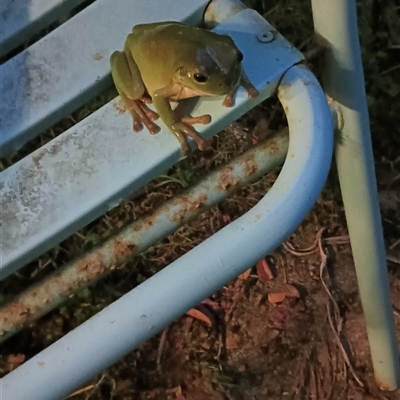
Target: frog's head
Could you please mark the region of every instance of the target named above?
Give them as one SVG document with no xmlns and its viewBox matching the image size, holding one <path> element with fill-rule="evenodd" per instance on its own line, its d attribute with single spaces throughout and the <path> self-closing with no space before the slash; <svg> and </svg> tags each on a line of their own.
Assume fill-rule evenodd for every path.
<svg viewBox="0 0 400 400">
<path fill-rule="evenodd" d="M 183 55 L 180 64 L 176 69 L 173 78 L 174 82 L 179 84 L 202 96 L 206 95 L 215 96 L 225 95 L 234 90 L 238 86 L 242 72 L 241 62 L 243 58 L 242 54 L 237 48 L 231 38 L 227 36 L 217 35 L 224 38 L 224 40 L 215 41 L 205 46 L 200 46 L 193 51 Z"/>
</svg>

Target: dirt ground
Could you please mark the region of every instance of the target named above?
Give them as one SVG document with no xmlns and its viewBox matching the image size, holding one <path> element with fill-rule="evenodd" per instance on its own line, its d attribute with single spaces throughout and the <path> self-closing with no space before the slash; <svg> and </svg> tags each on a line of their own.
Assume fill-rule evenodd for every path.
<svg viewBox="0 0 400 400">
<path fill-rule="evenodd" d="M 196 310 L 174 322 L 165 330 L 95 377 L 77 392 L 68 397 L 75 400 L 207 400 L 259 400 L 263 399 L 318 400 L 400 399 L 400 392 L 381 392 L 374 381 L 366 332 L 336 171 L 333 165 L 327 183 L 316 204 L 302 224 L 284 244 L 258 264 L 199 305 Z M 279 171 L 274 171 L 206 212 L 198 218 L 90 288 L 80 291 L 69 302 L 11 338 L 0 348 L 0 375 L 6 374 L 144 280 L 250 209 L 272 185 Z M 181 192 L 207 173 L 260 140 L 285 126 L 283 112 L 275 99 L 266 101 L 228 128 L 213 140 L 213 150 L 206 155 L 196 152 L 192 160 L 182 162 L 138 193 L 134 194 L 113 210 L 3 282 L 1 295 L 4 302 L 25 287 L 98 243 L 119 228 L 154 209 L 164 201 Z M 388 2 L 369 1 L 360 15 L 360 27 L 381 209 L 387 251 L 391 291 L 399 348 L 400 344 L 400 136 L 399 124 L 400 106 L 394 99 L 399 93 L 399 69 L 394 69 L 397 49 L 391 50 L 397 32 L 388 18 L 372 18 L 376 2 L 386 16 Z M 302 50 L 308 50 L 307 33 L 311 31 L 309 5 L 284 0 L 281 8 L 298 12 L 301 17 L 292 25 L 288 24 L 286 14 L 260 1 L 254 6 Z M 64 129 L 55 127 L 35 144 L 48 140 Z M 87 114 L 82 109 L 72 116 L 72 120 L 82 119 Z M 3 162 L 4 166 L 14 163 L 25 151 Z M 309 30 L 299 35 L 302 25 Z M 318 60 L 310 66 L 318 68 Z"/>
</svg>

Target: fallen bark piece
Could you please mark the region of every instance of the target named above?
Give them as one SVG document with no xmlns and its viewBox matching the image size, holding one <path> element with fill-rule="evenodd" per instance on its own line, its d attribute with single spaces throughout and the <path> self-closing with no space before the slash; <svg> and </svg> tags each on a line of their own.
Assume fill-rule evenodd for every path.
<svg viewBox="0 0 400 400">
<path fill-rule="evenodd" d="M 292 285 L 288 284 L 283 284 L 285 285 L 280 286 L 277 290 L 273 291 L 268 294 L 268 299 L 270 303 L 274 304 L 282 302 L 286 297 L 292 297 L 297 298 L 301 297 L 296 287 Z"/>
<path fill-rule="evenodd" d="M 266 259 L 264 258 L 260 260 L 259 260 L 256 265 L 257 275 L 260 281 L 264 282 L 267 281 L 274 279 L 274 277 Z"/>
<path fill-rule="evenodd" d="M 190 310 L 186 312 L 186 314 L 191 317 L 202 321 L 204 322 L 211 327 L 212 326 L 212 322 L 210 318 L 202 312 L 194 308 Z"/>
</svg>

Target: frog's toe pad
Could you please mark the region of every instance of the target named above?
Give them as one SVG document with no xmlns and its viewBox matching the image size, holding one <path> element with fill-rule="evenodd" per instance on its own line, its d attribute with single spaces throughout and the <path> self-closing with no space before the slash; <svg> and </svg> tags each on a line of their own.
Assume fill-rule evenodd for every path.
<svg viewBox="0 0 400 400">
<path fill-rule="evenodd" d="M 211 121 L 211 116 L 207 114 L 208 115 L 202 115 L 197 117 L 187 116 L 186 116 L 182 118 L 182 122 L 188 124 L 192 125 L 195 124 L 201 124 L 205 125 L 210 123 Z"/>
</svg>

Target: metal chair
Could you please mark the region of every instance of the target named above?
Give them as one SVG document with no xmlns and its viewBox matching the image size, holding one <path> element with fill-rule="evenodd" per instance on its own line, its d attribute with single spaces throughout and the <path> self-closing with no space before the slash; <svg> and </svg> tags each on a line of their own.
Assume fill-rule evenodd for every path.
<svg viewBox="0 0 400 400">
<path fill-rule="evenodd" d="M 377 382 L 382 389 L 392 390 L 400 385 L 399 359 L 392 314 L 368 123 L 354 1 L 312 0 L 316 32 L 330 45 L 328 65 L 325 71 L 326 90 L 331 106 L 316 79 L 301 63 L 303 56 L 254 11 L 247 9 L 238 1 L 220 0 L 195 0 L 176 6 L 177 0 L 150 1 L 146 2 L 98 0 L 45 37 L 2 65 L 1 142 L 3 154 L 17 148 L 110 85 L 108 56 L 120 46 L 132 26 L 140 22 L 176 20 L 199 25 L 205 12 L 205 21 L 217 31 L 229 33 L 244 54 L 244 68 L 261 94 L 257 100 L 249 101 L 241 91 L 232 110 L 222 108 L 219 100 L 199 101 L 197 112 L 212 114 L 213 122 L 199 131 L 206 137 L 211 136 L 276 91 L 287 115 L 291 140 L 281 135 L 250 151 L 229 166 L 233 181 L 250 179 L 246 164 L 251 160 L 254 176 L 264 173 L 289 155 L 274 186 L 252 210 L 220 231 L 6 376 L 0 381 L 4 400 L 36 399 L 41 400 L 61 398 L 158 332 L 189 309 L 277 247 L 301 222 L 316 200 L 324 184 L 331 163 L 334 124 L 344 139 L 336 145 L 336 157 Z M 120 115 L 111 102 L 49 143 L 1 173 L 2 210 L 1 273 L 4 278 L 108 210 L 179 160 L 179 145 L 164 128 L 158 135 L 132 135 L 129 115 Z M 31 321 L 55 307 L 86 280 L 94 279 L 171 232 L 206 207 L 220 201 L 230 190 L 217 184 L 221 171 L 216 171 L 193 188 L 183 201 L 172 200 L 155 212 L 150 223 L 143 220 L 126 227 L 100 247 L 65 266 L 42 284 L 28 290 L 0 311 L 3 340 Z M 25 3 L 9 0 L 1 6 L 10 8 L 8 33 L 1 37 L 6 52 L 49 21 L 66 12 L 63 0 L 53 0 L 51 9 L 46 5 L 27 7 Z M 13 324 L 5 317 L 14 314 Z M 170 287 L 180 287 L 179 295 Z"/>
</svg>

